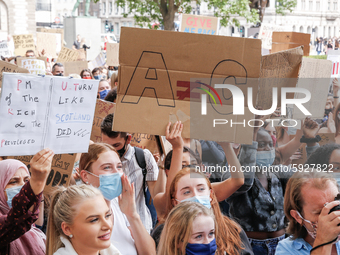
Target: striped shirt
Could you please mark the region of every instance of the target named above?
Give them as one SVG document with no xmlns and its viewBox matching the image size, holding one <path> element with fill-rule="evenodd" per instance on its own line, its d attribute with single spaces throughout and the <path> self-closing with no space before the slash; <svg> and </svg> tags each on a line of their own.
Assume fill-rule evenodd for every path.
<svg viewBox="0 0 340 255">
<path fill-rule="evenodd" d="M 150 212 L 145 202 L 145 198 L 143 188 L 143 177 L 142 170 L 139 166 L 136 159 L 135 153 L 135 149 L 132 145 L 128 145 L 128 149 L 121 159 L 123 167 L 123 171 L 128 178 L 131 183 L 134 183 L 135 190 L 136 208 L 139 215 L 143 224 L 148 232 L 150 233 L 152 229 L 152 220 Z M 144 153 L 146 165 L 147 172 L 146 177 L 146 182 L 151 181 L 156 181 L 158 177 L 158 168 L 155 160 L 153 156 L 149 150 L 143 149 Z"/>
</svg>

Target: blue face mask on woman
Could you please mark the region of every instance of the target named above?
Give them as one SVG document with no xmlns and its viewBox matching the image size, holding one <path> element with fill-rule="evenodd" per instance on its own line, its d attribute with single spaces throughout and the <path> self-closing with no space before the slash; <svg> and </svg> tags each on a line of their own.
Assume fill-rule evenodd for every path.
<svg viewBox="0 0 340 255">
<path fill-rule="evenodd" d="M 122 183 L 121 179 L 122 173 L 116 173 L 101 175 L 98 176 L 88 171 L 87 172 L 99 178 L 100 184 L 98 188 L 101 192 L 105 199 L 110 201 L 115 198 L 119 196 L 122 192 Z"/>
<path fill-rule="evenodd" d="M 262 167 L 264 166 L 268 168 L 268 167 L 272 165 L 275 159 L 275 151 L 273 148 L 272 150 L 266 151 L 257 151 L 256 156 L 256 165 Z"/>
<path fill-rule="evenodd" d="M 210 196 L 192 196 L 194 197 L 187 198 L 183 200 L 180 201 L 176 199 L 179 202 L 195 202 L 199 203 L 203 205 L 209 209 L 211 208 L 210 200 Z"/>
<path fill-rule="evenodd" d="M 100 92 L 99 91 L 100 99 L 105 99 L 105 98 L 110 90 L 104 90 Z"/>
<path fill-rule="evenodd" d="M 93 79 L 100 80 L 102 77 L 102 75 L 97 75 L 93 76 L 95 78 Z"/>
<path fill-rule="evenodd" d="M 23 185 L 21 186 L 17 186 L 10 188 L 6 189 L 7 199 L 7 203 L 10 208 L 12 207 L 12 200 L 20 191 L 23 186 Z"/>
<path fill-rule="evenodd" d="M 206 244 L 196 244 L 198 243 L 192 244 L 188 243 L 186 247 L 186 255 L 214 255 L 216 251 L 217 247 L 216 243 L 216 239 L 213 239 L 210 243 Z"/>
</svg>

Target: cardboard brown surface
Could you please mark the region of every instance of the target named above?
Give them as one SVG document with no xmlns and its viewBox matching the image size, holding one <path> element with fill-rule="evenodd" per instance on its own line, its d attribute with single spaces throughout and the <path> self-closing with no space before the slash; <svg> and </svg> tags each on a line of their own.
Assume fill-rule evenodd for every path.
<svg viewBox="0 0 340 255">
<path fill-rule="evenodd" d="M 138 148 L 147 149 L 153 154 L 158 153 L 160 153 L 160 149 L 158 146 L 156 138 L 154 135 L 144 134 L 135 133 L 131 133 L 132 138 L 131 141 L 131 146 L 140 147 Z"/>
<path fill-rule="evenodd" d="M 66 48 L 67 47 L 62 47 L 62 48 L 59 54 L 58 55 L 57 62 L 72 62 L 77 61 L 79 53 L 78 52 L 78 51 Z"/>
<path fill-rule="evenodd" d="M 19 67 L 16 65 L 3 61 L 0 60 L 0 87 L 1 89 L 2 81 L 2 74 L 3 72 L 18 73 L 29 73 L 29 71 L 27 69 Z"/>
<path fill-rule="evenodd" d="M 42 52 L 42 50 L 45 50 L 45 55 L 53 58 L 57 57 L 56 50 L 57 50 L 56 37 L 55 33 L 46 33 L 38 32 L 36 33 L 37 41 L 37 50 L 38 52 Z"/>
<path fill-rule="evenodd" d="M 62 63 L 64 66 L 64 76 L 67 76 L 71 74 L 76 74 L 80 75 L 80 73 L 83 69 L 87 69 L 88 67 L 88 63 L 85 61 L 76 61 L 74 62 L 66 62 Z"/>
<path fill-rule="evenodd" d="M 184 12 L 181 16 L 181 20 L 180 31 L 183 32 L 202 34 L 207 34 L 214 35 L 218 34 L 219 24 L 219 20 L 217 17 L 207 16 L 198 15 L 184 14 Z"/>
<path fill-rule="evenodd" d="M 78 56 L 77 61 L 86 61 L 86 53 L 84 49 L 78 49 L 77 52 L 78 52 Z"/>
<path fill-rule="evenodd" d="M 260 81 L 258 99 L 258 105 L 264 109 L 269 109 L 272 105 L 272 88 L 274 87 L 278 88 L 278 104 L 280 107 L 281 101 L 281 87 L 295 87 L 297 80 L 299 72 L 300 65 L 302 61 L 303 52 L 301 47 L 296 48 L 288 50 L 281 52 L 271 54 L 264 56 L 262 56 L 261 65 Z"/>
<path fill-rule="evenodd" d="M 58 186 L 62 186 L 66 187 L 69 186 L 73 169 L 74 164 L 75 162 L 76 154 L 57 154 L 53 156 L 51 171 L 48 177 L 44 191 L 44 195 L 49 195 L 53 192 L 53 188 Z M 27 166 L 29 165 L 30 161 L 34 156 L 15 156 L 13 157 L 7 157 L 10 158 L 17 159 L 23 163 Z"/>
<path fill-rule="evenodd" d="M 308 102 L 303 104 L 306 109 L 311 113 L 313 118 L 318 118 L 322 119 L 324 116 L 324 110 L 326 103 L 329 89 L 329 85 L 331 81 L 330 77 L 332 72 L 332 61 L 328 60 L 317 59 L 307 58 L 304 57 L 302 60 L 302 64 L 300 69 L 299 78 L 298 82 L 296 87 L 300 88 L 304 88 L 308 90 L 311 94 L 311 98 Z M 306 117 L 294 104 L 293 115 L 293 119 L 303 119 Z M 295 98 L 303 98 L 306 96 L 301 93 L 295 93 Z"/>
<path fill-rule="evenodd" d="M 43 28 L 37 28 L 37 32 L 52 33 L 57 33 L 61 34 L 61 46 L 65 45 L 64 44 L 64 29 L 59 28 L 53 29 L 47 28 L 49 29 Z"/>
<path fill-rule="evenodd" d="M 25 56 L 27 50 L 31 50 L 35 51 L 35 43 L 33 38 L 33 34 L 25 34 L 23 35 L 13 35 L 13 39 L 15 48 L 14 54 L 17 56 Z"/>
<path fill-rule="evenodd" d="M 273 32 L 272 37 L 272 53 L 278 52 L 280 51 L 298 47 L 303 45 L 304 56 L 309 56 L 310 46 L 309 48 L 310 38 L 310 34 L 301 33 L 293 32 Z"/>
<path fill-rule="evenodd" d="M 184 124 L 183 137 L 205 139 L 201 137 L 190 137 L 190 96 L 187 92 L 190 87 L 190 78 L 220 78 L 233 76 L 238 77 L 247 77 L 246 82 L 252 78 L 258 78 L 260 72 L 261 44 L 260 40 L 182 33 L 166 31 L 159 31 L 131 28 L 122 28 L 119 55 L 120 64 L 118 94 L 113 130 L 135 133 L 144 133 L 158 135 L 165 135 L 165 128 L 169 121 L 181 120 Z M 204 135 L 207 140 L 218 140 L 233 141 L 238 140 L 242 143 L 251 143 L 252 137 L 252 128 L 242 130 L 243 135 L 235 130 L 225 127 L 222 133 L 209 132 Z M 239 86 L 245 95 L 248 86 L 253 87 L 255 98 L 258 84 L 246 83 Z M 232 106 L 232 99 L 222 103 Z M 228 78 L 225 83 L 234 82 L 234 78 Z M 182 84 L 189 84 L 189 88 Z"/>
<path fill-rule="evenodd" d="M 119 64 L 119 43 L 107 43 L 106 56 L 107 59 L 106 62 L 108 66 L 118 66 Z"/>
</svg>

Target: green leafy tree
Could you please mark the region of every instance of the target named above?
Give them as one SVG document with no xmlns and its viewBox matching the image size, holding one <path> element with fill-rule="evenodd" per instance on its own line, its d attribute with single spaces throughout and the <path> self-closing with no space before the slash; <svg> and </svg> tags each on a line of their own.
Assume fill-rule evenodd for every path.
<svg viewBox="0 0 340 255">
<path fill-rule="evenodd" d="M 192 9 L 192 3 L 196 3 L 199 7 L 202 1 L 207 3 L 209 9 L 213 10 L 215 17 L 220 17 L 220 22 L 221 26 L 233 25 L 238 26 L 240 25 L 238 18 L 242 17 L 246 19 L 247 23 L 251 23 L 255 24 L 261 20 L 261 9 L 263 14 L 264 12 L 261 2 L 267 2 L 263 4 L 266 6 L 268 0 L 198 0 L 194 1 L 188 0 L 117 0 L 116 2 L 118 6 L 123 8 L 124 12 L 122 16 L 126 17 L 130 14 L 134 14 L 134 19 L 136 24 L 142 27 L 147 26 L 152 29 L 152 23 L 158 23 L 163 25 L 165 30 L 174 30 L 174 21 L 176 13 L 191 13 Z M 281 14 L 288 10 L 292 10 L 296 4 L 296 0 L 275 0 L 278 2 L 276 10 Z M 98 2 L 100 0 L 93 0 L 94 2 Z"/>
</svg>

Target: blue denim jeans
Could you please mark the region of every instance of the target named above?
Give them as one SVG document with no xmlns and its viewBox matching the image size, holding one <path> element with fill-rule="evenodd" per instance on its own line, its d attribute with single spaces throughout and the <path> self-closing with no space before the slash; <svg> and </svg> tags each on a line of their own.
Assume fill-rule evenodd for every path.
<svg viewBox="0 0 340 255">
<path fill-rule="evenodd" d="M 286 235 L 282 235 L 282 236 L 275 238 L 266 239 L 262 240 L 248 238 L 253 250 L 254 254 L 255 255 L 274 255 L 279 241 L 284 239 Z"/>
</svg>

